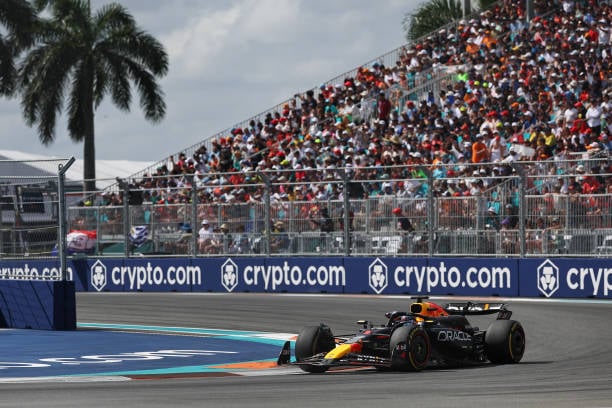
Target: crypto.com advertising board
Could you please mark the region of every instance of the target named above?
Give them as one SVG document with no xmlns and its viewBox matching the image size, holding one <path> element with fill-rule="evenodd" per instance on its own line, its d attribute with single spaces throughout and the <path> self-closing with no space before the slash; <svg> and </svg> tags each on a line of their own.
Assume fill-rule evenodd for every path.
<svg viewBox="0 0 612 408">
<path fill-rule="evenodd" d="M 270 258 L 175 258 L 171 259 L 145 258 L 132 259 L 102 258 L 75 259 L 68 262 L 68 280 L 74 280 L 77 291 L 145 291 L 319 293 L 418 294 L 472 296 L 491 296 L 565 298 L 612 298 L 612 264 L 609 259 L 544 258 L 522 259 L 470 258 L 365 258 L 359 257 L 287 258 Z M 0 279 L 25 279 L 56 280 L 60 277 L 58 261 L 23 260 L 19 261 L 3 261 L 0 265 Z"/>
</svg>

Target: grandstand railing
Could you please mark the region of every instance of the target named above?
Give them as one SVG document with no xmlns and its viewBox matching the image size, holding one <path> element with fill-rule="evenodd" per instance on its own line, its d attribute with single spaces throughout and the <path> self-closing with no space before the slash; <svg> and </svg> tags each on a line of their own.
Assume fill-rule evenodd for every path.
<svg viewBox="0 0 612 408">
<path fill-rule="evenodd" d="M 125 183 L 115 195 L 114 206 L 108 196 L 99 196 L 93 203 L 68 208 L 68 228 L 74 230 L 94 230 L 98 239 L 92 253 L 102 256 L 131 256 L 144 253 L 166 256 L 244 256 L 331 255 L 360 256 L 383 254 L 390 256 L 491 256 L 502 257 L 525 256 L 609 256 L 612 239 L 612 188 L 601 189 L 595 194 L 586 194 L 575 187 L 582 184 L 581 177 L 592 177 L 605 186 L 610 185 L 609 158 L 586 158 L 569 161 L 560 161 L 446 165 L 440 165 L 441 173 L 417 166 L 304 170 L 297 176 L 295 170 L 249 173 L 211 174 L 198 180 L 194 176 L 184 175 L 161 179 L 147 178 L 133 185 Z M 401 231 L 392 210 L 399 207 L 412 224 L 413 231 Z M 200 239 L 198 231 L 204 218 L 216 229 L 204 240 Z M 231 185 L 222 181 L 238 174 L 244 175 L 243 181 Z M 327 210 L 331 224 L 330 230 L 321 230 L 324 223 L 323 208 Z M 577 166 L 585 163 L 593 174 L 576 174 Z"/>
</svg>

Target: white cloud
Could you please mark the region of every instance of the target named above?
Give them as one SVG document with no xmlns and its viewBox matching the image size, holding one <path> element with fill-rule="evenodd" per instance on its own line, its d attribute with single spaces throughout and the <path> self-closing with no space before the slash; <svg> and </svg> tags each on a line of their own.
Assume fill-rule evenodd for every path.
<svg viewBox="0 0 612 408">
<path fill-rule="evenodd" d="M 369 0 L 245 0 L 219 1 L 184 0 L 120 0 L 144 30 L 150 33 L 163 43 L 170 57 L 170 72 L 160 82 L 165 93 L 168 107 L 166 118 L 156 126 L 145 120 L 135 94 L 130 114 L 119 112 L 107 99 L 96 113 L 96 154 L 99 159 L 158 160 L 185 148 L 291 97 L 295 93 L 318 85 L 403 44 L 401 21 L 403 14 L 417 5 L 403 0 L 376 2 Z M 47 149 L 40 144 L 35 130 L 24 125 L 18 100 L 0 100 L 0 139 L 4 148 L 63 157 L 70 155 L 82 157 L 83 144 L 73 144 L 66 134 L 65 121 L 58 121 L 56 142 Z M 91 0 L 94 9 L 114 0 Z"/>
<path fill-rule="evenodd" d="M 254 75 L 269 72 L 262 63 L 277 59 L 282 56 L 286 48 L 296 44 L 298 28 L 300 23 L 299 12 L 299 2 L 287 0 L 244 0 L 230 4 L 225 8 L 200 14 L 189 19 L 185 25 L 162 37 L 162 41 L 167 47 L 170 56 L 172 77 L 185 80 L 210 76 L 221 77 L 229 73 L 252 72 L 252 69 L 263 65 L 262 69 L 256 71 Z"/>
<path fill-rule="evenodd" d="M 230 36 L 231 28 L 239 16 L 239 10 L 236 6 L 226 10 L 220 10 L 209 14 L 196 17 L 185 26 L 178 29 L 162 39 L 168 51 L 172 68 L 172 75 L 176 77 L 189 78 L 197 77 L 210 66 L 216 55 L 222 52 L 228 37 Z"/>
</svg>

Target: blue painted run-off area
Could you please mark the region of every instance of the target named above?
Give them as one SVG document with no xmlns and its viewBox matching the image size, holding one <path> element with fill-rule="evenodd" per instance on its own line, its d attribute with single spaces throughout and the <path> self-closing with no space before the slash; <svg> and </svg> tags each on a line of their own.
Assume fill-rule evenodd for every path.
<svg viewBox="0 0 612 408">
<path fill-rule="evenodd" d="M 0 378 L 75 376 L 180 374 L 229 371 L 225 368 L 215 368 L 215 365 L 276 359 L 284 341 L 267 338 L 264 333 L 199 329 L 87 324 L 74 331 L 23 330 L 8 329 L 0 331 L 3 346 L 0 350 Z M 111 331 L 111 327 L 116 330 L 140 330 L 143 332 Z"/>
</svg>

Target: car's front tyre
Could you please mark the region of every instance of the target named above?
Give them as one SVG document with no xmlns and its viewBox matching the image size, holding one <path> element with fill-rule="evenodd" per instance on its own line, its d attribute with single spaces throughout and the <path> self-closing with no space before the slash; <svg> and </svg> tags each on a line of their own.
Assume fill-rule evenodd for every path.
<svg viewBox="0 0 612 408">
<path fill-rule="evenodd" d="M 331 350 L 335 347 L 335 344 L 332 332 L 328 326 L 322 324 L 318 326 L 307 326 L 303 328 L 299 334 L 295 344 L 295 353 L 296 361 L 299 362 L 303 361 L 307 358 L 320 353 L 325 353 Z M 304 371 L 311 373 L 321 373 L 327 371 L 328 367 L 319 365 L 301 364 L 300 368 Z"/>
</svg>

